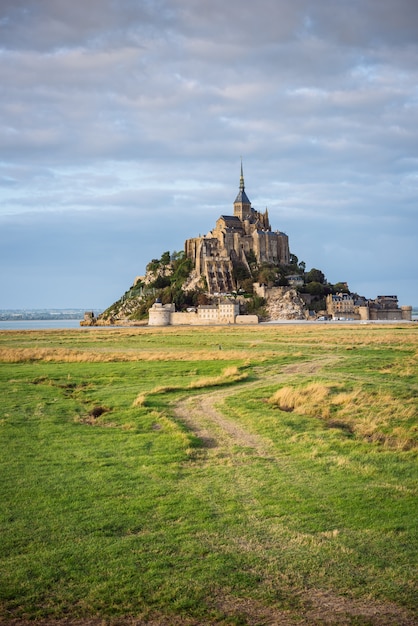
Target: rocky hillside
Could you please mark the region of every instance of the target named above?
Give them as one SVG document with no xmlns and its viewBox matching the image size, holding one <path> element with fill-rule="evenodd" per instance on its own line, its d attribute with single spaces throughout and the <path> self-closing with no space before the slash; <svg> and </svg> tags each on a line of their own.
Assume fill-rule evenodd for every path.
<svg viewBox="0 0 418 626">
<path fill-rule="evenodd" d="M 145 275 L 136 278 L 133 285 L 124 293 L 120 299 L 113 304 L 94 320 L 94 324 L 100 325 L 119 324 L 133 324 L 144 323 L 148 318 L 148 311 L 158 297 L 164 304 L 174 302 L 178 311 L 188 307 L 206 303 L 208 301 L 205 296 L 204 287 L 199 278 L 192 280 L 194 273 L 190 260 L 186 258 L 183 252 L 173 253 L 165 252 L 159 260 L 153 259 L 147 266 Z"/>
</svg>

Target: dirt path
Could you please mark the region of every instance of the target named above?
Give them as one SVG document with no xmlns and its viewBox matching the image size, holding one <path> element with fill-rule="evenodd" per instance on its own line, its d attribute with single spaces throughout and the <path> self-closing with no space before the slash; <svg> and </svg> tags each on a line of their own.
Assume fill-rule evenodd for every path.
<svg viewBox="0 0 418 626">
<path fill-rule="evenodd" d="M 234 386 L 185 398 L 175 404 L 174 411 L 175 417 L 196 435 L 201 441 L 208 454 L 225 454 L 228 450 L 231 454 L 233 447 L 240 446 L 254 449 L 255 453 L 262 457 L 270 457 L 272 453 L 272 448 L 269 441 L 254 433 L 249 432 L 232 420 L 226 418 L 222 413 L 220 407 L 225 399 L 236 393 L 238 388 Z M 259 387 L 265 384 L 282 384 L 296 374 L 311 374 L 317 372 L 325 365 L 338 359 L 326 359 L 321 358 L 283 367 L 279 373 L 272 373 L 266 378 L 246 383 L 240 383 L 239 390 Z M 258 368 L 259 371 L 265 375 L 265 368 Z"/>
<path fill-rule="evenodd" d="M 227 398 L 232 391 L 228 389 L 183 399 L 175 406 L 175 416 L 201 440 L 203 448 L 211 455 L 223 455 L 227 452 L 231 453 L 235 446 L 252 448 L 261 457 L 270 456 L 268 442 L 258 435 L 249 432 L 233 421 L 226 418 L 216 406 Z"/>
</svg>

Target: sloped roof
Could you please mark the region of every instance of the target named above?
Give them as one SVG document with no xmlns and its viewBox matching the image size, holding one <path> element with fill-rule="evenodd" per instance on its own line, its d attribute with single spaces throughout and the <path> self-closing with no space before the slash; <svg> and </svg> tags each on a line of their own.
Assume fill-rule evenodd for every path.
<svg viewBox="0 0 418 626">
<path fill-rule="evenodd" d="M 243 225 L 241 219 L 235 216 L 229 216 L 221 215 L 218 220 L 223 220 L 227 229 L 239 230 L 243 230 Z"/>
<path fill-rule="evenodd" d="M 244 189 L 240 189 L 234 203 L 251 204 L 251 203 Z"/>
<path fill-rule="evenodd" d="M 222 219 L 226 222 L 231 222 L 236 224 L 237 223 L 241 224 L 241 221 L 239 217 L 235 216 L 221 215 L 219 219 Z"/>
</svg>

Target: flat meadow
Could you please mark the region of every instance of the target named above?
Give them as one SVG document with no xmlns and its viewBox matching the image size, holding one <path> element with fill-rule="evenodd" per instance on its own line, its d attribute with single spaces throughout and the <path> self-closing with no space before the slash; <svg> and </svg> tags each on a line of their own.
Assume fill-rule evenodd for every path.
<svg viewBox="0 0 418 626">
<path fill-rule="evenodd" d="M 302 625 L 410 626 L 418 623 L 417 570 L 418 324 L 266 325 L 242 327 L 92 328 L 46 331 L 1 331 L 0 336 L 1 413 L 0 418 L 0 622 L 13 624 L 112 625 Z"/>
</svg>

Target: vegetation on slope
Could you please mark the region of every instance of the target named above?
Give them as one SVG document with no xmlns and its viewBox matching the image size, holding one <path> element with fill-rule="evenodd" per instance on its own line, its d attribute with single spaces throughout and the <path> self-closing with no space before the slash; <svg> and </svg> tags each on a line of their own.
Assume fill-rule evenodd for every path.
<svg viewBox="0 0 418 626">
<path fill-rule="evenodd" d="M 147 318 L 149 309 L 158 297 L 163 304 L 170 303 L 175 303 L 177 311 L 206 302 L 203 288 L 197 288 L 185 291 L 182 287 L 188 279 L 193 268 L 191 260 L 185 257 L 184 252 L 164 252 L 160 259 L 154 259 L 147 265 L 146 276 L 138 279 L 132 287 L 116 302 L 103 312 L 100 318 L 104 320 L 119 319 L 141 320 Z"/>
</svg>

